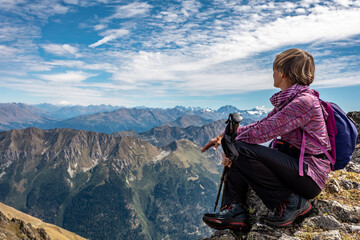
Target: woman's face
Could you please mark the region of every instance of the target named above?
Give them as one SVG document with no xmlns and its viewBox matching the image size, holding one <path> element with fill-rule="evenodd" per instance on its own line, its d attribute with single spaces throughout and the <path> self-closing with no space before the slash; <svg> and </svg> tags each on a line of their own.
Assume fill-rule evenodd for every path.
<svg viewBox="0 0 360 240">
<path fill-rule="evenodd" d="M 274 69 L 273 73 L 274 83 L 274 87 L 279 88 L 283 91 L 292 86 L 293 84 L 289 79 L 284 76 L 281 72 L 275 69 Z"/>
<path fill-rule="evenodd" d="M 273 71 L 274 87 L 279 88 L 281 87 L 281 84 L 283 80 L 283 74 L 276 69 L 273 70 Z"/>
</svg>

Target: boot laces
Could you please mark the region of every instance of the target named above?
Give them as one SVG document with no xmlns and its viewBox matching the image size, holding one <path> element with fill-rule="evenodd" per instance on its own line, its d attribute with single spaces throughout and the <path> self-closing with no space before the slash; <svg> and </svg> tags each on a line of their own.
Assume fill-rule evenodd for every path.
<svg viewBox="0 0 360 240">
<path fill-rule="evenodd" d="M 228 204 L 220 208 L 220 211 L 229 210 L 233 209 L 235 207 L 231 204 L 232 203 Z"/>
<path fill-rule="evenodd" d="M 275 214 L 275 216 L 278 216 L 276 217 L 281 218 L 286 211 L 287 207 L 287 206 L 289 203 L 289 201 L 287 200 L 283 202 L 277 207 Z"/>
</svg>

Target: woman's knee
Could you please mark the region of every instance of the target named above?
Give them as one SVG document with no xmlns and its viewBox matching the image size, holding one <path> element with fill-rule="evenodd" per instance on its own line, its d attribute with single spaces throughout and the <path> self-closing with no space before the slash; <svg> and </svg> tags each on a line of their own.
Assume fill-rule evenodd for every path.
<svg viewBox="0 0 360 240">
<path fill-rule="evenodd" d="M 256 151 L 254 151 L 255 149 L 258 145 L 246 143 L 247 142 L 237 141 L 235 144 L 237 150 L 239 154 L 239 158 L 253 157 L 256 155 Z"/>
<path fill-rule="evenodd" d="M 235 168 L 243 169 L 244 167 L 249 165 L 249 161 L 252 159 L 254 159 L 254 155 L 251 152 L 248 147 L 248 143 L 237 141 L 235 144 L 237 150 L 239 154 L 239 156 L 233 161 L 232 165 L 235 166 L 237 167 Z"/>
</svg>

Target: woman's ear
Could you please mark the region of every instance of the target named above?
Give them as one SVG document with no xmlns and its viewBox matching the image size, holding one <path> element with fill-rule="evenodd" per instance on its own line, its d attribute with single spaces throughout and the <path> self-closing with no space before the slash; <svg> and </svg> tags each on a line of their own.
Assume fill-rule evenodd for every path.
<svg viewBox="0 0 360 240">
<path fill-rule="evenodd" d="M 280 71 L 280 75 L 282 79 L 286 79 L 286 76 L 281 72 Z"/>
</svg>

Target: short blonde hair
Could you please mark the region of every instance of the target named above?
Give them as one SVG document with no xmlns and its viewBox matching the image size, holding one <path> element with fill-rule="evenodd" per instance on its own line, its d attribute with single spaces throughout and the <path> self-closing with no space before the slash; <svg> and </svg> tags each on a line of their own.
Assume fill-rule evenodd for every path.
<svg viewBox="0 0 360 240">
<path fill-rule="evenodd" d="M 275 69 L 282 73 L 286 77 L 292 81 L 293 83 L 297 83 L 303 85 L 309 85 L 314 81 L 315 66 L 314 61 L 312 55 L 301 49 L 293 49 L 289 49 L 277 55 L 274 61 L 273 65 L 273 69 Z"/>
</svg>

